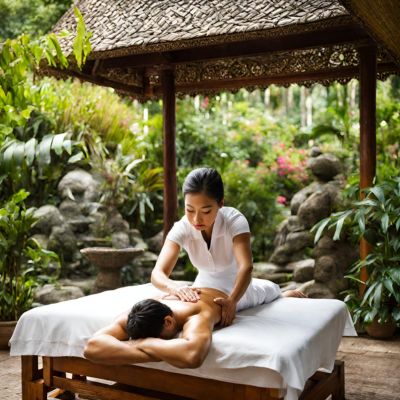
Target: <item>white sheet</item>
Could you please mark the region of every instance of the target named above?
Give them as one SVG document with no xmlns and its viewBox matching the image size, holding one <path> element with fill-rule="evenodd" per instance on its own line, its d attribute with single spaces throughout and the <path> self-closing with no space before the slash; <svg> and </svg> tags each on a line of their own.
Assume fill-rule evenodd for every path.
<svg viewBox="0 0 400 400">
<path fill-rule="evenodd" d="M 213 334 L 213 342 L 209 353 L 201 368 L 194 370 L 184 370 L 175 368 L 165 363 L 149 363 L 143 366 L 214 379 L 263 387 L 279 387 L 288 388 L 286 400 L 297 399 L 297 394 L 302 390 L 307 379 L 319 368 L 329 371 L 333 368 L 336 352 L 342 336 L 356 336 L 347 308 L 343 302 L 336 300 L 314 299 L 281 298 L 273 302 L 243 311 L 238 314 L 232 326 L 217 330 Z M 150 284 L 126 287 L 74 300 L 41 307 L 26 312 L 19 320 L 11 340 L 11 355 L 74 356 L 81 358 L 86 341 L 97 330 L 110 323 L 121 313 L 129 310 L 134 303 L 142 299 L 156 296 L 162 293 Z"/>
</svg>

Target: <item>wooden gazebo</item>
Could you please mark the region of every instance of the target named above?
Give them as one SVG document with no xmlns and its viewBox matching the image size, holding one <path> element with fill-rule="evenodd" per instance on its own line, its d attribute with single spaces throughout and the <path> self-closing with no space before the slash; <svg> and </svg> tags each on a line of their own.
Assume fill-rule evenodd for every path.
<svg viewBox="0 0 400 400">
<path fill-rule="evenodd" d="M 354 77 L 360 79 L 360 160 L 361 187 L 369 186 L 375 174 L 375 117 L 376 79 L 399 71 L 400 59 L 400 26 L 397 22 L 400 17 L 400 3 L 395 0 L 291 0 L 287 1 L 241 0 L 178 1 L 146 0 L 131 1 L 81 0 L 77 4 L 83 15 L 88 29 L 93 35 L 91 40 L 93 51 L 81 71 L 73 66 L 65 70 L 48 68 L 47 73 L 58 76 L 71 76 L 97 84 L 111 87 L 142 100 L 157 98 L 163 98 L 164 162 L 165 187 L 164 192 L 164 232 L 168 231 L 176 217 L 177 202 L 175 146 L 175 98 L 184 94 L 213 93 L 241 88 L 266 87 L 271 84 L 288 85 L 292 83 L 309 86 L 316 82 L 327 85 L 333 81 L 346 82 Z M 61 19 L 55 27 L 56 32 L 66 29 L 72 32 L 76 29 L 72 7 Z M 71 47 L 72 37 L 63 41 L 65 50 Z"/>
<path fill-rule="evenodd" d="M 180 0 L 173 1 L 156 0 L 81 0 L 76 3 L 84 17 L 88 30 L 94 34 L 91 41 L 93 50 L 82 71 L 72 65 L 66 71 L 47 67 L 47 73 L 58 77 L 70 76 L 109 87 L 143 100 L 157 98 L 163 98 L 164 166 L 164 232 L 168 231 L 176 217 L 177 203 L 175 136 L 175 96 L 203 93 L 209 94 L 241 88 L 266 87 L 271 84 L 288 85 L 295 83 L 307 86 L 317 82 L 327 85 L 334 81 L 346 82 L 352 78 L 360 78 L 360 171 L 362 188 L 370 185 L 375 174 L 376 154 L 376 80 L 400 71 L 400 2 L 396 0 Z M 177 374 L 158 372 L 133 366 L 113 367 L 92 364 L 86 360 L 63 357 L 44 357 L 42 373 L 38 368 L 38 356 L 23 356 L 22 364 L 23 400 L 45 399 L 47 389 L 53 386 L 112 399 L 189 398 L 198 399 L 212 398 L 246 400 L 264 399 L 269 400 L 284 399 L 280 389 L 255 387 L 189 377 L 184 380 Z M 344 399 L 344 379 L 343 364 L 339 363 L 331 374 L 317 372 L 310 380 L 300 399 L 305 400 L 325 399 L 331 393 L 333 399 Z M 132 393 L 118 386 L 112 389 L 92 382 L 85 382 L 85 376 L 116 380 L 120 383 L 138 386 L 141 391 Z M 75 17 L 71 8 L 58 23 L 54 31 L 75 30 Z M 168 394 L 162 397 L 145 394 L 142 388 L 161 391 L 168 387 Z M 71 47 L 72 37 L 63 41 L 65 50 Z M 368 250 L 365 241 L 360 246 L 364 257 Z M 64 372 L 72 372 L 72 379 L 65 379 Z"/>
</svg>

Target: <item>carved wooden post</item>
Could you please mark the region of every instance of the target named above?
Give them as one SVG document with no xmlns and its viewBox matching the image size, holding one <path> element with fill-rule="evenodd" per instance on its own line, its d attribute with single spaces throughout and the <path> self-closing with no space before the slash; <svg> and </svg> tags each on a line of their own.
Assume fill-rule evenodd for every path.
<svg viewBox="0 0 400 400">
<path fill-rule="evenodd" d="M 360 189 L 371 186 L 376 172 L 376 84 L 377 78 L 376 51 L 375 47 L 370 46 L 359 48 L 360 62 Z M 363 237 L 360 243 L 360 255 L 361 259 L 365 258 L 371 250 L 371 246 Z M 365 283 L 368 277 L 365 267 L 361 272 L 361 280 Z M 360 296 L 365 292 L 365 284 L 360 286 Z M 361 197 L 364 197 L 362 193 Z"/>
<path fill-rule="evenodd" d="M 176 167 L 176 131 L 175 108 L 175 90 L 174 71 L 167 69 L 161 72 L 162 84 L 163 114 L 163 132 L 164 142 L 163 146 L 164 168 L 164 222 L 163 226 L 164 232 L 164 241 L 168 232 L 172 226 L 176 218 L 177 212 L 177 190 Z"/>
</svg>

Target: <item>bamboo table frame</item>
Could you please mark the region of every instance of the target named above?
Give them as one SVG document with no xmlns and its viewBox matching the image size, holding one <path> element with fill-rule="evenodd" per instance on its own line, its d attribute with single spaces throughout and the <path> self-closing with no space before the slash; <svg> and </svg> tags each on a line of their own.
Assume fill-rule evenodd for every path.
<svg viewBox="0 0 400 400">
<path fill-rule="evenodd" d="M 83 358 L 69 357 L 42 357 L 43 368 L 39 368 L 39 356 L 21 356 L 22 368 L 21 374 L 22 384 L 22 400 L 46 400 L 48 395 L 53 398 L 58 394 L 54 388 L 78 393 L 85 397 L 102 400 L 205 400 L 284 400 L 285 389 L 264 388 L 190 376 L 132 365 L 122 366 L 111 366 L 93 363 Z M 344 400 L 344 361 L 336 361 L 333 373 L 326 373 L 318 371 L 308 380 L 299 400 L 323 400 L 332 394 L 332 400 Z M 117 382 L 110 384 L 90 381 L 85 378 L 90 377 Z"/>
</svg>

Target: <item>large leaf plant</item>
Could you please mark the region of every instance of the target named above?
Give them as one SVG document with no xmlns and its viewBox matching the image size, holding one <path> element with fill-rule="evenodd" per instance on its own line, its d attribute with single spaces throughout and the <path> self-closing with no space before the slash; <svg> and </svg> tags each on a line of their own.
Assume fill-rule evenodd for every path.
<svg viewBox="0 0 400 400">
<path fill-rule="evenodd" d="M 43 249 L 36 240 L 31 237 L 31 229 L 36 220 L 34 214 L 35 208 L 25 208 L 24 201 L 30 195 L 25 190 L 21 190 L 10 198 L 0 210 L 0 321 L 7 321 L 17 320 L 21 314 L 31 307 L 33 299 L 33 290 L 39 283 L 51 280 L 52 276 L 57 276 L 58 268 L 52 270 L 48 267 L 51 261 L 53 265 L 59 265 L 58 256 L 53 252 Z"/>
<path fill-rule="evenodd" d="M 349 209 L 335 213 L 323 220 L 313 227 L 315 234 L 315 244 L 325 232 L 331 231 L 335 241 L 347 234 L 349 238 L 355 241 L 364 238 L 371 246 L 371 252 L 364 258 L 354 264 L 346 277 L 355 283 L 352 289 L 348 290 L 345 300 L 352 312 L 354 322 L 365 326 L 376 320 L 380 323 L 393 321 L 400 327 L 400 177 L 389 178 L 374 186 L 363 190 L 365 197 L 359 201 L 354 201 Z M 361 279 L 361 271 L 365 268 L 368 276 L 362 295 L 360 295 L 359 286 L 365 283 Z"/>
</svg>

